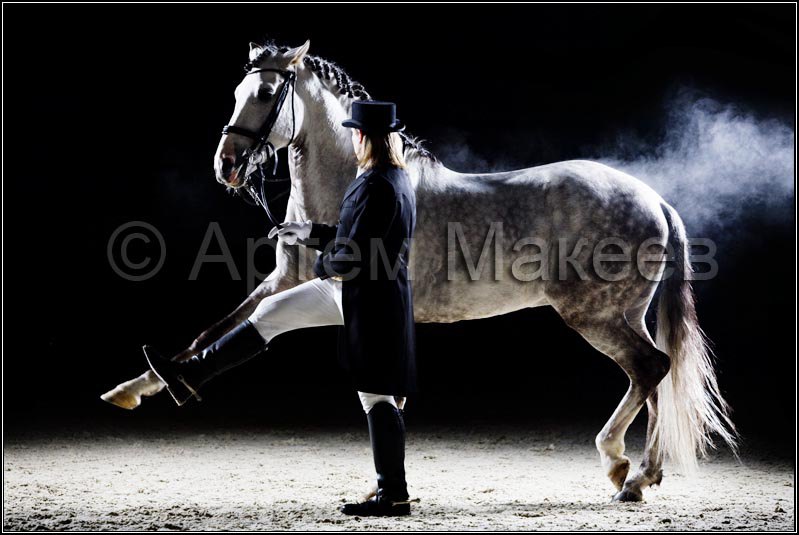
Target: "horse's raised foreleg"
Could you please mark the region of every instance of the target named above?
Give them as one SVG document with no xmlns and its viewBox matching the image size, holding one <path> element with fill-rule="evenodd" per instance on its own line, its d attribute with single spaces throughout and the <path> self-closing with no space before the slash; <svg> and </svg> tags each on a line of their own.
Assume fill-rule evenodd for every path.
<svg viewBox="0 0 799 535">
<path fill-rule="evenodd" d="M 311 267 L 316 256 L 316 252 L 305 247 L 293 246 L 286 246 L 282 241 L 278 241 L 276 248 L 276 267 L 236 309 L 225 317 L 204 331 L 185 349 L 172 359 L 181 362 L 189 359 L 226 334 L 253 313 L 261 301 L 270 296 L 294 287 L 301 283 L 301 272 L 305 279 L 312 278 Z M 292 198 L 287 207 L 287 219 L 299 219 Z M 300 264 L 300 255 L 303 255 L 305 261 Z"/>
<path fill-rule="evenodd" d="M 297 278 L 279 277 L 274 281 L 269 281 L 275 274 L 273 273 L 254 290 L 236 309 L 201 333 L 188 347 L 176 355 L 173 360 L 181 362 L 189 359 L 226 334 L 252 314 L 263 299 L 297 285 Z"/>
<path fill-rule="evenodd" d="M 173 359 L 180 361 L 187 360 L 207 347 L 212 343 L 222 337 L 234 327 L 246 319 L 257 307 L 260 302 L 265 298 L 293 287 L 300 282 L 295 269 L 287 269 L 297 265 L 296 260 L 297 247 L 290 251 L 296 254 L 283 256 L 286 261 L 268 276 L 234 311 L 199 335 L 190 346 L 179 353 Z M 119 407 L 127 409 L 134 409 L 140 405 L 142 397 L 151 396 L 163 390 L 166 386 L 152 372 L 148 371 L 138 377 L 122 383 L 102 395 L 101 399 Z M 278 245 L 278 253 L 280 253 L 282 244 Z"/>
<path fill-rule="evenodd" d="M 201 333 L 192 343 L 189 347 L 179 353 L 173 360 L 184 361 L 199 353 L 205 348 L 223 336 L 250 315 L 264 298 L 289 288 L 294 285 L 286 284 L 275 284 L 267 279 L 230 314 Z M 130 410 L 137 408 L 141 403 L 142 397 L 152 396 L 163 390 L 166 385 L 157 378 L 149 369 L 138 377 L 121 383 L 101 396 L 101 399 L 118 407 Z"/>
</svg>

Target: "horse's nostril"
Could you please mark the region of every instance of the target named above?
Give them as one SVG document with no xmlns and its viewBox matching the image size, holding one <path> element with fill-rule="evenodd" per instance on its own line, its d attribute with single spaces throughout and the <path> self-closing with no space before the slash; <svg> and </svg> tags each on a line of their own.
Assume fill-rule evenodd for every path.
<svg viewBox="0 0 799 535">
<path fill-rule="evenodd" d="M 234 164 L 233 160 L 228 158 L 223 158 L 222 161 L 222 172 L 224 176 L 228 176 L 231 172 L 233 170 Z"/>
</svg>

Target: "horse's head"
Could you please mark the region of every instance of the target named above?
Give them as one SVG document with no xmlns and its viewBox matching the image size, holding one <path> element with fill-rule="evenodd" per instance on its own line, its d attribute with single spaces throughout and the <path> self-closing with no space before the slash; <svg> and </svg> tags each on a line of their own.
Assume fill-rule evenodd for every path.
<svg viewBox="0 0 799 535">
<path fill-rule="evenodd" d="M 310 42 L 306 41 L 302 46 L 283 51 L 250 43 L 248 72 L 235 90 L 235 106 L 227 128 L 220 141 L 214 159 L 215 176 L 218 182 L 236 188 L 245 184 L 242 167 L 244 152 L 258 144 L 257 137 L 279 103 L 281 93 L 285 90 L 284 101 L 278 111 L 267 140 L 277 149 L 287 146 L 297 134 L 302 123 L 303 111 L 302 103 L 291 86 L 290 76 L 295 75 L 309 49 Z"/>
</svg>

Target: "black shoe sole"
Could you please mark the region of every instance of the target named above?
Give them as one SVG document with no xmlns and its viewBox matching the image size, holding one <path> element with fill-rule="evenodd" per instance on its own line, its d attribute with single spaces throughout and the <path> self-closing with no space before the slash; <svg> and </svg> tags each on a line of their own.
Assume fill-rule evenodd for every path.
<svg viewBox="0 0 799 535">
<path fill-rule="evenodd" d="M 357 516 L 362 517 L 375 516 L 383 517 L 387 516 L 391 517 L 404 516 L 410 515 L 410 504 L 405 503 L 385 507 L 377 506 L 368 506 L 361 504 L 347 504 L 340 507 L 339 511 L 344 514 L 350 516 Z"/>
</svg>

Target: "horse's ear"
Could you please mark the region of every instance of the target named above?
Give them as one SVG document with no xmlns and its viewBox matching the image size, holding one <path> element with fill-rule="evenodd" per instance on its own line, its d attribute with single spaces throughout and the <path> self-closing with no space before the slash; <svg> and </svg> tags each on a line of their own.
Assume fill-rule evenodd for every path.
<svg viewBox="0 0 799 535">
<path fill-rule="evenodd" d="M 309 49 L 310 45 L 310 40 L 306 40 L 304 44 L 298 47 L 291 49 L 285 53 L 285 57 L 290 58 L 289 65 L 296 65 L 302 62 Z"/>
<path fill-rule="evenodd" d="M 250 61 L 253 61 L 260 54 L 262 50 L 261 46 L 254 42 L 250 42 L 249 45 L 249 57 Z"/>
</svg>

